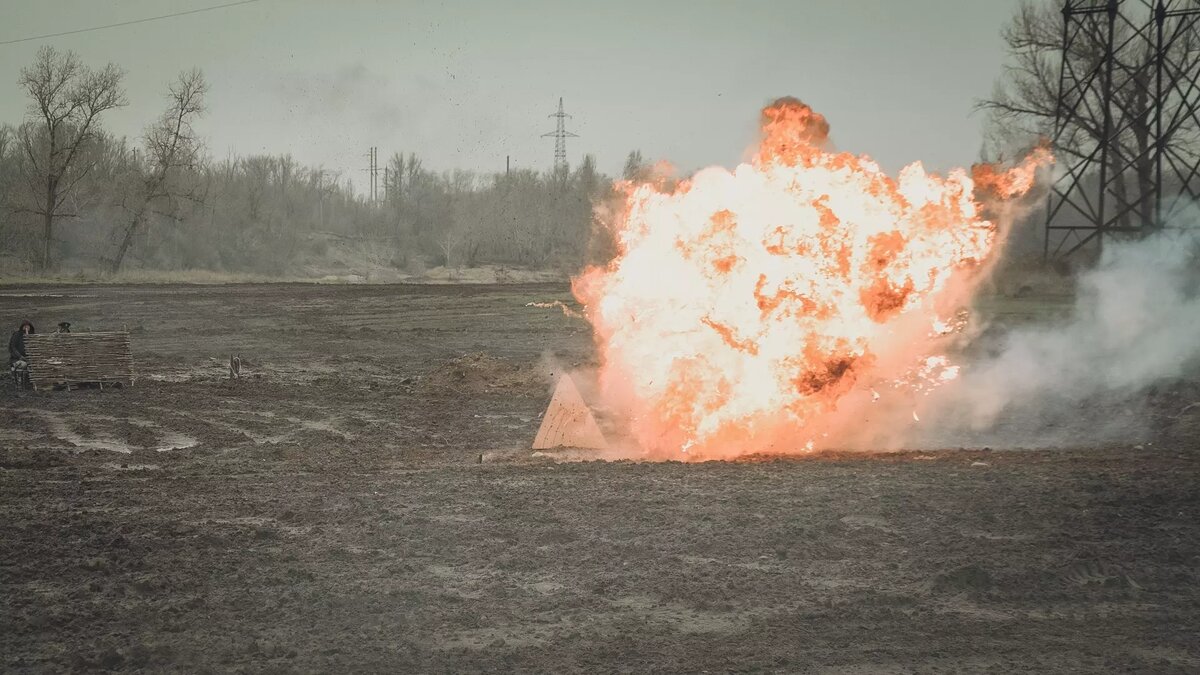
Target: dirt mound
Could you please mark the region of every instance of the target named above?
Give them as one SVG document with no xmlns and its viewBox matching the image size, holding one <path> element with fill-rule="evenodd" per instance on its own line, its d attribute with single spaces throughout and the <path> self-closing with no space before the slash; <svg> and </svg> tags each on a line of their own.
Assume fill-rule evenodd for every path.
<svg viewBox="0 0 1200 675">
<path fill-rule="evenodd" d="M 428 391 L 449 391 L 474 394 L 505 393 L 527 396 L 545 394 L 550 382 L 535 364 L 525 363 L 516 363 L 481 352 L 474 352 L 446 361 L 421 379 L 421 386 Z"/>
</svg>

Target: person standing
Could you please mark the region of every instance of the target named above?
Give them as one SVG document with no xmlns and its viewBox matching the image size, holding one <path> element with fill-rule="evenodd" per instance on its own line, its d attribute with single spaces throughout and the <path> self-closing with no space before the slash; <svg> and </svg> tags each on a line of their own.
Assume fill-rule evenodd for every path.
<svg viewBox="0 0 1200 675">
<path fill-rule="evenodd" d="M 19 386 L 28 386 L 28 362 L 25 343 L 26 336 L 36 333 L 33 324 L 26 320 L 20 326 L 10 337 L 9 344 L 10 369 L 16 378 Z"/>
<path fill-rule="evenodd" d="M 20 326 L 16 332 L 14 332 L 10 338 L 8 346 L 10 359 L 10 365 L 19 360 L 25 360 L 27 355 L 25 348 L 25 337 L 35 333 L 35 329 L 33 325 L 30 321 L 26 320 Z"/>
</svg>

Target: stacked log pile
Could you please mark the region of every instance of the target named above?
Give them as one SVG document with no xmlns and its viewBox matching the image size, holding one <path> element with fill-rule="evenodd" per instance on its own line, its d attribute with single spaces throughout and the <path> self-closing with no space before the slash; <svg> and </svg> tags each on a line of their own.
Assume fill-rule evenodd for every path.
<svg viewBox="0 0 1200 675">
<path fill-rule="evenodd" d="M 30 362 L 30 377 L 34 388 L 47 388 L 60 385 L 98 384 L 102 386 L 113 384 L 133 385 L 132 356 L 128 332 L 96 332 L 92 333 L 61 333 L 29 335 L 26 339 L 26 349 Z"/>
</svg>

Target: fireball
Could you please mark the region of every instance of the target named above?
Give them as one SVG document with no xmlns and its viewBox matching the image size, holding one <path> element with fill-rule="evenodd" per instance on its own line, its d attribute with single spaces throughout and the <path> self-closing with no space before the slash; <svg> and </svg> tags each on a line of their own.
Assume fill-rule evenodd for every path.
<svg viewBox="0 0 1200 675">
<path fill-rule="evenodd" d="M 675 185 L 622 183 L 622 205 L 613 224 L 619 253 L 608 265 L 589 268 L 573 280 L 573 289 L 591 323 L 601 358 L 599 378 L 604 407 L 618 412 L 640 450 L 653 459 L 706 459 L 802 452 L 843 446 L 866 425 L 882 423 L 880 399 L 905 400 L 954 377 L 957 371 L 935 337 L 955 318 L 979 283 L 1000 238 L 1000 227 L 985 218 L 973 177 L 960 168 L 943 177 L 926 172 L 918 162 L 907 166 L 893 179 L 868 157 L 829 151 L 827 120 L 797 99 L 779 99 L 762 111 L 761 140 L 753 159 L 731 170 L 710 167 Z M 980 191 L 1007 200 L 1029 190 L 1035 170 L 1051 158 L 1042 150 L 1011 171 L 977 166 Z"/>
</svg>

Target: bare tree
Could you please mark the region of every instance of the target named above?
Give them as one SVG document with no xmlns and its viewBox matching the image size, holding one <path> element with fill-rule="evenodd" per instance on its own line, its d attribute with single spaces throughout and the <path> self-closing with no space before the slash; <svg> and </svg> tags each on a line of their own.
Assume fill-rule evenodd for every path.
<svg viewBox="0 0 1200 675">
<path fill-rule="evenodd" d="M 649 173 L 649 167 L 644 159 L 640 150 L 633 150 L 627 156 L 623 169 L 622 178 L 627 181 L 637 181 L 644 180 Z"/>
<path fill-rule="evenodd" d="M 14 137 L 14 130 L 7 124 L 0 124 L 0 161 L 7 159 L 8 153 Z"/>
<path fill-rule="evenodd" d="M 72 215 L 63 211 L 64 202 L 77 182 L 86 175 L 90 167 L 80 162 L 84 147 L 99 135 L 99 116 L 106 111 L 126 104 L 120 84 L 122 72 L 112 63 L 96 71 L 85 67 L 73 52 L 62 53 L 49 46 L 39 49 L 34 65 L 22 69 L 18 82 L 31 99 L 26 122 L 19 129 L 18 136 L 28 162 L 26 178 L 35 206 L 27 210 L 41 216 L 43 225 L 43 250 L 40 263 L 43 269 L 50 268 L 54 221 L 58 217 Z"/>
<path fill-rule="evenodd" d="M 11 221 L 8 217 L 13 208 L 12 196 L 14 169 L 18 162 L 13 161 L 15 132 L 14 128 L 7 124 L 0 124 L 0 249 L 11 254 L 16 249 L 17 233 L 11 225 Z"/>
<path fill-rule="evenodd" d="M 452 259 L 455 252 L 466 240 L 466 233 L 463 227 L 454 225 L 450 225 L 444 229 L 438 238 L 437 243 L 440 252 L 444 261 L 444 265 L 448 268 L 452 266 Z"/>
<path fill-rule="evenodd" d="M 395 152 L 388 162 L 387 182 L 385 189 L 387 200 L 397 206 L 403 203 L 403 195 L 405 184 L 406 162 L 403 153 Z"/>
<path fill-rule="evenodd" d="M 208 90 L 208 85 L 201 71 L 194 69 L 180 74 L 168 90 L 169 106 L 159 119 L 146 130 L 144 140 L 149 171 L 142 182 L 141 191 L 129 222 L 125 227 L 117 250 L 111 262 L 111 271 L 115 273 L 119 270 L 135 236 L 144 226 L 151 212 L 159 203 L 174 209 L 173 202 L 181 196 L 196 198 L 184 185 L 184 177 L 181 173 L 195 171 L 198 167 L 202 146 L 191 125 L 204 112 L 204 97 Z"/>
<path fill-rule="evenodd" d="M 0 213 L 11 210 L 10 193 L 13 170 L 17 163 L 13 161 L 15 135 L 15 129 L 7 124 L 0 124 Z"/>
</svg>

